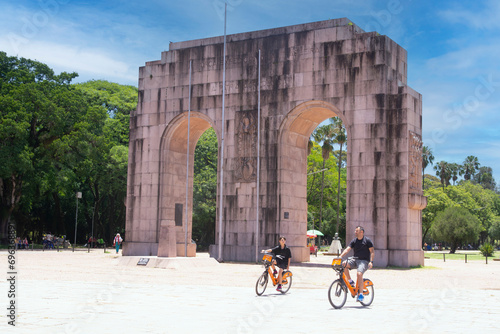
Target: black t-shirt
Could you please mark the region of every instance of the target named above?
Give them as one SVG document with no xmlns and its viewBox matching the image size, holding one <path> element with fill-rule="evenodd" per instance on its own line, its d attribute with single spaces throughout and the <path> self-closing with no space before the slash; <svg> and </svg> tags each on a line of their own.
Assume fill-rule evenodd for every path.
<svg viewBox="0 0 500 334">
<path fill-rule="evenodd" d="M 370 261 L 370 252 L 369 248 L 374 247 L 373 243 L 369 238 L 365 237 L 364 237 L 360 240 L 357 238 L 355 238 L 350 242 L 349 247 L 354 250 L 354 256 L 358 258 L 359 260 L 363 260 Z"/>
<path fill-rule="evenodd" d="M 288 259 L 292 257 L 290 249 L 285 245 L 283 249 L 282 249 L 279 244 L 278 246 L 274 247 L 271 252 L 274 254 L 277 262 L 278 266 L 285 269 L 288 265 Z"/>
</svg>

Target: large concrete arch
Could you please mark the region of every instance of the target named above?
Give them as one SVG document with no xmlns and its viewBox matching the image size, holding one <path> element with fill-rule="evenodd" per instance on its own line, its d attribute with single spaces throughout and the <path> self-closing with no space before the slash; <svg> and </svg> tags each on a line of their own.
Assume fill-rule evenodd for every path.
<svg viewBox="0 0 500 334">
<path fill-rule="evenodd" d="M 406 266 L 423 264 L 421 245 L 421 210 L 427 205 L 421 189 L 421 96 L 406 85 L 407 64 L 406 51 L 386 36 L 381 36 L 374 32 L 365 32 L 347 19 L 325 21 L 227 36 L 227 53 L 223 58 L 223 37 L 217 37 L 170 44 L 169 51 L 163 52 L 160 60 L 146 63 L 139 71 L 139 101 L 137 111 L 131 115 L 131 129 L 128 186 L 125 255 L 174 255 L 172 243 L 179 243 L 179 231 L 168 232 L 177 198 L 185 197 L 185 170 L 187 131 L 186 125 L 189 90 L 189 64 L 192 63 L 191 103 L 199 121 L 192 123 L 193 146 L 202 130 L 212 126 L 219 136 L 225 130 L 222 229 L 216 224 L 216 243 L 223 242 L 211 248 L 211 255 L 225 260 L 254 261 L 256 248 L 274 246 L 280 233 L 287 235 L 287 243 L 292 249 L 296 261 L 307 261 L 309 257 L 305 244 L 306 219 L 305 182 L 307 139 L 317 124 L 330 117 L 339 116 L 345 124 L 348 132 L 347 173 L 347 231 L 352 231 L 356 225 L 364 225 L 367 234 L 373 238 L 377 250 L 376 265 L 393 265 Z M 261 50 L 261 142 L 257 143 L 258 54 Z M 256 217 L 257 145 L 260 145 L 259 218 Z M 226 62 L 226 104 L 224 121 L 222 125 L 222 66 Z"/>
</svg>

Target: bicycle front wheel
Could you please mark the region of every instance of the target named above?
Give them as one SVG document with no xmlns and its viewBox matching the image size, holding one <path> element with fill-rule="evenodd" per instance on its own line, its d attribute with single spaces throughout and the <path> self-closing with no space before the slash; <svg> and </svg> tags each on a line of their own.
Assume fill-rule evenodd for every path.
<svg viewBox="0 0 500 334">
<path fill-rule="evenodd" d="M 373 302 L 374 296 L 374 288 L 372 283 L 371 285 L 365 286 L 363 293 L 364 297 L 363 301 L 359 302 L 364 306 L 368 306 Z"/>
<path fill-rule="evenodd" d="M 268 280 L 268 275 L 267 271 L 260 276 L 256 283 L 256 287 L 255 287 L 257 295 L 259 295 L 259 296 L 263 294 L 267 286 Z"/>
<path fill-rule="evenodd" d="M 288 292 L 291 287 L 292 283 L 292 276 L 290 276 L 286 278 L 287 282 L 286 284 L 282 284 L 282 288 L 281 292 L 284 294 Z"/>
<path fill-rule="evenodd" d="M 347 297 L 347 288 L 343 282 L 339 279 L 336 279 L 331 285 L 328 291 L 328 296 L 330 303 L 334 308 L 338 309 L 343 307 L 346 301 Z"/>
</svg>

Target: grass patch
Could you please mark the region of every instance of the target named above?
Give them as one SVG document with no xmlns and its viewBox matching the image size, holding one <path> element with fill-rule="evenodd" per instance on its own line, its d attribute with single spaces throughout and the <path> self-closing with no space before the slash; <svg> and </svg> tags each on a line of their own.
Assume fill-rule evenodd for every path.
<svg viewBox="0 0 500 334">
<path fill-rule="evenodd" d="M 427 257 L 431 259 L 438 259 L 442 260 L 443 258 L 443 254 L 445 254 L 445 259 L 448 260 L 458 260 L 465 261 L 465 254 L 467 254 L 467 261 L 485 261 L 485 257 L 478 251 L 477 252 L 463 253 L 457 253 L 453 254 L 440 252 L 425 252 L 425 257 Z M 497 258 L 500 254 L 500 252 L 496 251 L 494 253 L 492 258 Z"/>
<path fill-rule="evenodd" d="M 388 267 L 384 269 L 401 270 L 425 270 L 430 269 L 428 270 L 441 269 L 433 266 L 424 266 L 420 265 L 407 267 L 394 266 L 390 265 L 391 266 L 386 266 Z"/>
</svg>

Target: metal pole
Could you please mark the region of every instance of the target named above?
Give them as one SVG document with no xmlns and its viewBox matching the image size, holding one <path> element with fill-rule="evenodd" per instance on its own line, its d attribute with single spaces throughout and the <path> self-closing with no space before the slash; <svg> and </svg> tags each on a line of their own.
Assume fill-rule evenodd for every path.
<svg viewBox="0 0 500 334">
<path fill-rule="evenodd" d="M 339 161 L 338 176 L 338 180 L 337 199 L 337 216 L 336 233 L 338 236 L 339 228 L 339 219 L 340 211 L 339 213 L 340 207 L 340 193 L 341 175 L 342 155 L 342 144 L 340 145 L 339 156 Z M 342 127 L 340 127 L 340 131 L 342 131 Z"/>
<path fill-rule="evenodd" d="M 78 198 L 81 198 L 81 192 L 77 192 L 76 195 L 76 207 L 75 224 L 75 232 L 73 248 L 73 252 L 74 252 L 76 243 L 77 231 L 77 227 L 78 209 Z"/>
<path fill-rule="evenodd" d="M 258 111 L 257 138 L 257 168 L 256 201 L 256 238 L 255 236 L 256 244 L 256 250 L 255 257 L 256 257 L 255 261 L 258 262 L 259 235 L 259 216 L 260 200 L 259 202 L 260 196 L 260 77 L 261 61 L 260 48 L 258 54 L 258 108 L 257 113 Z"/>
<path fill-rule="evenodd" d="M 223 207 L 223 181 L 224 159 L 224 132 L 225 124 L 224 126 L 225 98 L 225 73 L 226 39 L 226 27 L 227 7 L 227 3 L 225 3 L 224 26 L 224 33 L 223 56 L 223 76 L 222 99 L 222 106 L 221 135 L 221 155 L 220 172 L 220 194 L 219 217 L 219 236 L 218 259 L 219 263 L 223 260 L 222 253 L 222 247 L 223 233 L 222 229 Z"/>
<path fill-rule="evenodd" d="M 93 248 L 94 238 L 93 232 L 94 228 L 94 224 L 95 210 L 95 206 L 96 204 L 94 203 L 93 213 L 92 220 L 92 226 L 91 239 L 92 237 L 91 242 L 91 248 Z"/>
<path fill-rule="evenodd" d="M 190 145 L 190 123 L 191 101 L 191 80 L 192 64 L 192 60 L 190 60 L 189 67 L 189 82 L 188 105 L 188 126 L 187 141 L 186 174 L 186 198 L 185 203 L 186 201 L 185 208 L 185 248 L 185 257 L 187 257 L 187 248 L 188 226 L 188 201 L 189 179 L 189 167 Z"/>
</svg>

